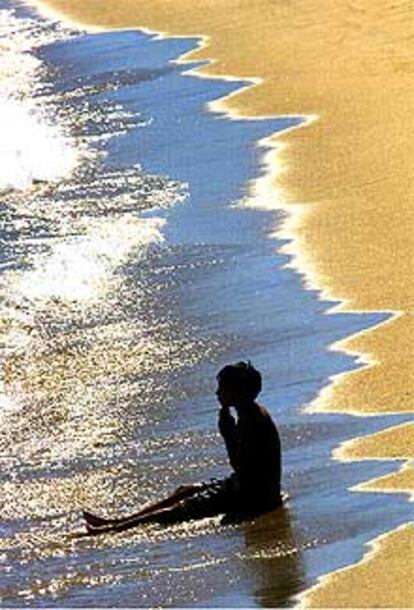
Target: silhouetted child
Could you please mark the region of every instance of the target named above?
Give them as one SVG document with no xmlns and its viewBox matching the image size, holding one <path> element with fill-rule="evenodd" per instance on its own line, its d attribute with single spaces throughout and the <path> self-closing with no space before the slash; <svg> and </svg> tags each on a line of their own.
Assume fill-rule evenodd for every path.
<svg viewBox="0 0 414 610">
<path fill-rule="evenodd" d="M 198 518 L 213 516 L 221 513 L 248 516 L 272 510 L 282 504 L 280 484 L 281 474 L 281 450 L 279 434 L 273 421 L 266 409 L 256 403 L 256 399 L 261 390 L 262 382 L 260 373 L 248 362 L 240 362 L 225 366 L 217 375 L 218 387 L 216 393 L 220 406 L 218 425 L 225 443 L 230 463 L 233 469 L 231 476 L 222 480 L 213 479 L 208 482 L 179 487 L 172 495 L 161 501 L 151 505 L 128 517 L 117 519 L 102 519 L 84 511 L 89 534 L 97 534 L 109 531 L 121 531 L 144 523 L 153 522 L 168 524 Z M 231 408 L 235 408 L 237 419 L 230 413 Z"/>
</svg>

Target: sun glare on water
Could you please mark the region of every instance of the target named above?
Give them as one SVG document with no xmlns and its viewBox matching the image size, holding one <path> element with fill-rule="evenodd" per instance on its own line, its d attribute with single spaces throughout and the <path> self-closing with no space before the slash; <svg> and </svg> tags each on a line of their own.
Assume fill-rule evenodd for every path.
<svg viewBox="0 0 414 610">
<path fill-rule="evenodd" d="M 32 270 L 24 274 L 17 283 L 17 292 L 23 297 L 32 301 L 44 301 L 50 299 L 58 299 L 66 301 L 91 302 L 102 297 L 110 287 L 113 274 L 117 267 L 126 261 L 130 253 L 140 247 L 143 253 L 151 243 L 163 241 L 161 230 L 163 222 L 160 218 L 140 219 L 130 215 L 118 219 L 92 221 L 88 225 L 84 235 L 79 235 L 56 245 L 49 254 L 38 261 Z"/>
</svg>

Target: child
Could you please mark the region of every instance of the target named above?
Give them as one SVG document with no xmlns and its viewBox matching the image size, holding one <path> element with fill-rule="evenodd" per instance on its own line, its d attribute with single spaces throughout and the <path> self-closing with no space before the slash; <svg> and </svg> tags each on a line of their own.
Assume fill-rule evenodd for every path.
<svg viewBox="0 0 414 610">
<path fill-rule="evenodd" d="M 102 519 L 84 511 L 89 534 L 97 534 L 109 531 L 121 531 L 144 523 L 153 522 L 168 524 L 196 518 L 202 518 L 223 513 L 250 515 L 261 513 L 280 506 L 282 502 L 280 486 L 281 470 L 281 449 L 278 431 L 268 412 L 255 401 L 261 390 L 261 374 L 248 362 L 239 362 L 225 367 L 217 374 L 218 387 L 216 393 L 220 406 L 218 426 L 225 443 L 229 459 L 233 472 L 229 478 L 180 487 L 170 496 L 128 517 L 117 519 Z M 235 409 L 237 416 L 237 422 L 230 411 L 231 407 Z"/>
</svg>

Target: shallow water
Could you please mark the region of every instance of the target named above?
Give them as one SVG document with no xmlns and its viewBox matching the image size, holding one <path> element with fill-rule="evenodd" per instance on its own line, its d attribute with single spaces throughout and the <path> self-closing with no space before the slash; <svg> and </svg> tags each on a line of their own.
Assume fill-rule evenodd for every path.
<svg viewBox="0 0 414 610">
<path fill-rule="evenodd" d="M 30 125 L 15 139 L 12 121 L 0 147 L 9 167 L 1 185 L 1 286 L 4 297 L 1 314 L 2 377 L 0 398 L 3 519 L 2 557 L 6 566 L 2 596 L 6 606 L 285 606 L 320 574 L 361 557 L 363 542 L 407 520 L 407 504 L 379 496 L 348 493 L 349 486 L 394 469 L 386 464 L 344 464 L 330 461 L 331 450 L 343 440 L 384 427 L 384 418 L 355 419 L 348 417 L 304 414 L 302 409 L 328 381 L 331 375 L 358 366 L 349 356 L 327 349 L 336 340 L 383 319 L 375 315 L 326 314 L 332 303 L 322 302 L 315 292 L 305 290 L 301 278 L 286 267 L 289 259 L 278 251 L 282 244 L 271 235 L 281 218 L 279 212 L 256 209 L 246 185 L 264 173 L 264 147 L 256 143 L 269 134 L 300 123 L 301 117 L 256 121 L 233 120 L 206 110 L 207 103 L 244 84 L 196 78 L 174 59 L 198 43 L 188 39 L 161 39 L 131 31 L 89 35 L 50 23 L 23 6 L 0 0 L 9 66 L 29 59 L 24 77 L 16 82 L 13 69 L 0 73 L 8 88 L 1 104 L 17 109 L 15 125 Z M 218 518 L 169 528 L 154 527 L 98 539 L 71 539 L 69 533 L 81 530 L 80 510 L 83 506 L 104 514 L 124 514 L 184 483 L 228 473 L 225 452 L 216 430 L 215 373 L 225 362 L 249 357 L 265 375 L 264 402 L 280 426 L 284 451 L 284 487 L 292 497 L 286 508 L 242 525 L 223 525 Z"/>
</svg>

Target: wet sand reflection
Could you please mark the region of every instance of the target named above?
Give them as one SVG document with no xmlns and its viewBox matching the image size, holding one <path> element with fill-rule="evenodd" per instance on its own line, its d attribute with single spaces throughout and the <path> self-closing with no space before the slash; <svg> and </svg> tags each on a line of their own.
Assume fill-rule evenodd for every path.
<svg viewBox="0 0 414 610">
<path fill-rule="evenodd" d="M 245 541 L 246 563 L 245 561 L 246 577 L 251 582 L 254 595 L 254 599 L 258 606 L 265 608 L 286 606 L 303 587 L 305 576 L 301 553 L 303 545 L 296 534 L 292 523 L 293 519 L 289 507 L 281 507 L 281 508 L 261 516 L 253 521 L 244 523 L 242 527 L 242 531 Z"/>
</svg>

